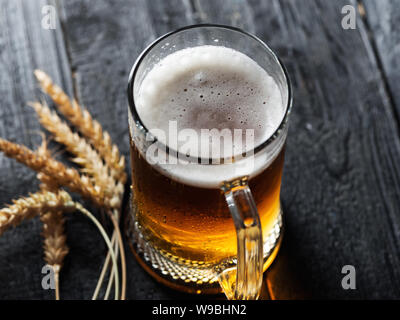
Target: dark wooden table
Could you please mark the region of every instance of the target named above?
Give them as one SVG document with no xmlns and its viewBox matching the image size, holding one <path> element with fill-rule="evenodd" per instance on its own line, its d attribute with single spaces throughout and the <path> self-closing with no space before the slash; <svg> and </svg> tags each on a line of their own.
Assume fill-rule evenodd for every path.
<svg viewBox="0 0 400 320">
<path fill-rule="evenodd" d="M 288 68 L 294 87 L 294 103 L 287 148 L 282 195 L 286 226 L 285 240 L 280 254 L 265 278 L 269 295 L 274 298 L 396 298 L 400 297 L 400 1 L 396 0 L 299 0 L 295 1 L 259 0 L 62 0 L 0 0 L 0 136 L 33 148 L 40 143 L 39 126 L 33 111 L 26 104 L 43 96 L 35 83 L 33 72 L 35 68 L 43 69 L 71 95 L 75 96 L 110 133 L 122 152 L 127 156 L 129 149 L 126 88 L 128 73 L 138 54 L 156 37 L 178 27 L 196 23 L 209 22 L 238 26 L 257 35 L 275 50 Z M 43 259 L 42 255 L 41 222 L 35 218 L 4 234 L 0 239 L 0 298 L 53 299 L 53 292 L 41 288 Z M 70 250 L 62 273 L 61 294 L 64 299 L 87 299 L 91 297 L 107 249 L 94 227 L 83 216 L 68 216 L 67 233 Z M 12 199 L 35 191 L 38 185 L 34 173 L 0 154 L 0 205 L 10 203 Z M 170 290 L 152 280 L 128 253 L 128 299 L 187 298 L 194 297 Z M 343 30 L 341 7 L 350 3 L 357 11 L 356 29 Z M 353 265 L 356 270 L 356 290 L 344 290 L 341 285 L 343 265 Z M 42 7 L 47 4 L 54 5 L 57 15 L 55 30 L 42 29 Z"/>
</svg>

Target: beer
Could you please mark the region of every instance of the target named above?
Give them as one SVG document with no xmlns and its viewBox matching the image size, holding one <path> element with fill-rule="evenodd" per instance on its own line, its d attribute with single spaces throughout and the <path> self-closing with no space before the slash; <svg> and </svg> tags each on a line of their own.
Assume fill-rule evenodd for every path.
<svg viewBox="0 0 400 320">
<path fill-rule="evenodd" d="M 162 174 L 147 163 L 135 146 L 133 146 L 131 155 L 133 179 L 133 200 L 137 209 L 136 218 L 143 234 L 151 244 L 159 250 L 170 254 L 174 259 L 185 260 L 188 264 L 196 262 L 213 265 L 236 255 L 237 249 L 236 231 L 223 194 L 220 188 L 202 188 L 178 182 Z M 250 180 L 249 184 L 260 215 L 264 238 L 268 236 L 269 232 L 277 220 L 280 209 L 280 189 L 284 155 L 284 148 L 270 166 L 258 175 Z"/>
<path fill-rule="evenodd" d="M 243 162 L 252 161 L 251 166 L 245 166 L 244 173 L 249 179 L 249 185 L 258 209 L 265 241 L 280 215 L 280 191 L 284 154 L 284 141 L 267 154 L 263 153 L 228 164 L 215 165 L 196 163 L 187 165 L 182 163 L 166 164 L 152 163 L 143 147 L 132 137 L 131 147 L 132 186 L 136 220 L 142 234 L 149 244 L 171 259 L 187 265 L 215 265 L 235 256 L 237 252 L 237 238 L 234 224 L 221 188 L 223 183 L 239 177 L 237 167 Z M 169 132 L 169 123 L 175 120 L 177 132 L 188 127 L 198 133 L 200 142 L 185 149 L 188 156 L 198 157 L 201 153 L 199 146 L 207 146 L 207 154 L 213 159 L 220 158 L 221 150 L 206 144 L 209 140 L 201 136 L 201 129 L 254 130 L 253 144 L 249 145 L 245 134 L 242 135 L 241 148 L 231 148 L 231 154 L 224 154 L 224 158 L 236 157 L 253 149 L 267 141 L 280 125 L 285 112 L 284 100 L 274 79 L 251 58 L 240 52 L 220 46 L 200 46 L 180 50 L 168 55 L 152 67 L 135 90 L 137 113 L 145 127 L 151 132 Z M 156 138 L 163 144 L 168 145 L 172 143 L 171 137 L 161 135 Z M 175 146 L 176 150 L 183 146 L 188 141 L 178 141 Z"/>
</svg>

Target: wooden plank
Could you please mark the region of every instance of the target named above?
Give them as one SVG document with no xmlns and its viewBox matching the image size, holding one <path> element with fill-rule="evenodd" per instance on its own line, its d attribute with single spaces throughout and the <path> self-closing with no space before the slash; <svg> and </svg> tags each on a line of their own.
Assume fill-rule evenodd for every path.
<svg viewBox="0 0 400 320">
<path fill-rule="evenodd" d="M 152 40 L 164 33 L 192 22 L 189 1 L 139 0 L 108 1 L 102 0 L 81 1 L 75 0 L 62 1 L 62 14 L 71 65 L 75 75 L 75 88 L 79 100 L 103 126 L 107 130 L 122 152 L 128 159 L 129 149 L 129 140 L 127 114 L 127 103 L 126 90 L 128 74 L 135 60 L 139 54 Z M 157 283 L 148 276 L 135 261 L 127 248 L 128 266 L 128 288 L 127 297 L 131 299 L 155 299 L 179 297 L 184 299 L 185 295 L 174 292 Z"/>
<path fill-rule="evenodd" d="M 365 26 L 358 17 L 357 30 L 342 30 L 341 25 L 341 9 L 349 1 L 248 1 L 249 6 L 243 1 L 220 1 L 205 0 L 193 2 L 200 22 L 228 23 L 252 29 L 277 52 L 289 69 L 294 88 L 294 105 L 288 142 L 284 181 L 282 194 L 286 220 L 286 237 L 291 249 L 291 263 L 299 274 L 309 282 L 313 296 L 320 298 L 398 298 L 400 279 L 399 261 L 400 231 L 399 203 L 400 189 L 399 163 L 400 149 L 398 130 L 389 97 L 386 93 L 373 50 L 366 34 Z M 342 268 L 346 264 L 355 265 L 357 272 L 357 290 L 343 290 L 341 286 Z M 238 12 L 243 16 L 235 22 L 230 16 Z"/>
<path fill-rule="evenodd" d="M 392 0 L 375 1 L 367 0 L 363 0 L 365 14 L 364 19 L 367 23 L 380 64 L 383 70 L 383 76 L 387 84 L 387 89 L 396 110 L 397 121 L 400 121 L 400 95 L 398 83 L 400 83 L 400 35 L 398 23 L 400 19 L 400 11 L 399 2 Z"/>
<path fill-rule="evenodd" d="M 0 94 L 2 98 L 0 110 L 0 137 L 8 139 L 35 148 L 40 142 L 41 138 L 38 134 L 40 127 L 32 110 L 26 103 L 42 97 L 33 77 L 33 69 L 38 68 L 44 69 L 70 93 L 72 90 L 69 69 L 60 26 L 57 22 L 55 30 L 46 30 L 42 28 L 42 7 L 48 4 L 55 5 L 53 1 L 26 1 L 18 0 L 14 1 L 0 0 Z M 0 237 L 0 279 L 1 285 L 0 298 L 34 298 L 48 299 L 53 297 L 53 293 L 42 289 L 41 284 L 42 278 L 41 269 L 44 265 L 42 246 L 42 240 L 40 234 L 42 226 L 37 218 L 33 221 L 23 223 L 18 229 L 10 230 Z M 37 190 L 37 184 L 34 172 L 0 154 L 0 205 L 10 203 L 12 199 Z"/>
<path fill-rule="evenodd" d="M 195 23 L 195 18 L 193 15 L 192 5 L 190 0 L 171 0 L 167 1 L 159 0 L 153 1 L 147 1 L 146 4 L 148 8 L 150 23 L 153 26 L 156 36 L 160 36 L 164 34 L 172 31 L 178 28 L 191 24 Z"/>
<path fill-rule="evenodd" d="M 67 39 L 72 68 L 75 72 L 78 98 L 103 125 L 110 133 L 124 154 L 128 156 L 129 138 L 127 134 L 127 101 L 125 88 L 129 71 L 139 53 L 153 40 L 161 34 L 190 22 L 190 12 L 184 2 L 176 1 L 174 6 L 165 5 L 165 1 L 121 1 L 113 3 L 106 1 L 63 1 Z"/>
<path fill-rule="evenodd" d="M 37 96 L 31 71 L 36 67 L 42 68 L 71 93 L 70 66 L 75 75 L 75 90 L 80 100 L 111 134 L 126 156 L 129 148 L 127 128 L 125 87 L 129 70 L 139 52 L 155 37 L 171 29 L 194 22 L 210 22 L 237 25 L 257 34 L 277 52 L 287 65 L 294 84 L 295 100 L 288 143 L 283 194 L 283 200 L 286 216 L 286 240 L 291 267 L 310 284 L 313 296 L 323 298 L 399 298 L 399 261 L 400 218 L 398 214 L 400 189 L 398 160 L 400 147 L 396 120 L 364 24 L 360 20 L 356 30 L 344 30 L 340 28 L 341 9 L 348 1 L 226 1 L 174 1 L 170 7 L 164 0 L 84 1 L 72 0 L 62 2 L 62 20 L 65 31 L 64 38 L 59 27 L 54 31 L 40 29 L 41 16 L 37 2 L 1 0 L 0 25 L 0 67 L 2 71 L 0 90 L 3 99 L 0 111 L 0 136 L 31 145 L 40 140 L 29 132 L 39 128 L 25 103 Z M 53 296 L 40 288 L 42 259 L 39 221 L 32 221 L 0 237 L 0 281 L 7 289 L 0 292 L 1 298 L 48 298 Z M 89 298 L 105 249 L 96 231 L 90 228 L 83 217 L 75 217 L 68 222 L 68 243 L 75 254 L 67 259 L 62 285 L 65 298 Z M 17 195 L 35 190 L 33 173 L 0 156 L 0 201 L 5 204 Z M 128 286 L 128 298 L 164 298 L 185 297 L 153 282 L 132 259 L 128 259 L 130 276 Z M 357 291 L 346 291 L 341 288 L 341 266 L 352 263 L 357 269 Z M 64 39 L 68 47 L 69 64 L 65 54 Z M 274 268 L 274 278 L 284 279 Z M 388 59 L 387 69 L 393 61 Z"/>
<path fill-rule="evenodd" d="M 192 3 L 194 11 L 194 16 L 197 23 L 212 23 L 230 25 L 245 29 L 249 32 L 254 33 L 255 31 L 255 26 L 250 6 L 248 5 L 247 1 L 239 0 L 228 0 L 226 3 L 220 0 L 214 1 L 193 0 Z"/>
<path fill-rule="evenodd" d="M 56 17 L 56 30 L 47 30 L 42 28 L 42 6 L 49 4 L 56 8 L 56 1 L 1 1 L 0 40 L 2 47 L 0 51 L 1 84 L 0 91 L 3 98 L 0 110 L 0 136 L 24 144 L 34 149 L 40 142 L 38 132 L 40 127 L 31 108 L 27 107 L 28 102 L 43 97 L 33 77 L 33 70 L 38 67 L 44 70 L 72 96 L 73 86 L 70 67 L 65 46 L 65 41 L 59 19 Z M 43 290 L 41 284 L 43 276 L 41 270 L 44 264 L 41 233 L 42 225 L 37 218 L 23 224 L 14 230 L 10 230 L 0 237 L 0 298 L 54 299 L 54 293 L 50 290 Z M 69 299 L 87 299 L 91 297 L 105 256 L 106 248 L 98 232 L 85 217 L 78 215 L 67 217 L 67 242 L 71 253 L 67 256 L 61 278 L 61 297 Z M 0 205 L 8 203 L 14 198 L 37 190 L 37 181 L 33 172 L 0 154 Z M 61 156 L 62 161 L 67 157 Z"/>
</svg>

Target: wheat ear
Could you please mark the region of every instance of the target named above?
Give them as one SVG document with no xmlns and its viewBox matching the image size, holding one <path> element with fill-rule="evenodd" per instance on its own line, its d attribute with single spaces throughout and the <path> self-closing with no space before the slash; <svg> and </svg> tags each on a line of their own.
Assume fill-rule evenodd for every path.
<svg viewBox="0 0 400 320">
<path fill-rule="evenodd" d="M 41 156 L 24 146 L 19 145 L 0 138 L 0 149 L 5 155 L 18 161 L 32 169 L 54 179 L 57 184 L 64 186 L 90 200 L 99 207 L 115 208 L 115 205 L 109 202 L 102 189 L 98 186 L 94 186 L 93 184 L 87 176 L 80 176 L 77 170 L 70 168 L 66 168 L 62 163 L 50 158 Z"/>
<path fill-rule="evenodd" d="M 44 244 L 43 244 L 45 256 L 44 258 L 47 264 L 53 268 L 55 280 L 55 288 L 56 300 L 60 300 L 59 287 L 59 276 L 63 263 L 63 261 L 69 250 L 66 244 L 66 238 L 64 230 L 65 219 L 62 211 L 57 211 L 53 212 L 48 212 L 41 214 L 40 218 L 43 223 L 43 228 L 42 235 L 44 239 Z"/>
<path fill-rule="evenodd" d="M 30 104 L 38 114 L 40 123 L 50 132 L 52 133 L 56 141 L 66 146 L 67 150 L 72 153 L 75 157 L 73 161 L 83 167 L 84 173 L 85 173 L 94 178 L 93 182 L 105 191 L 105 195 L 113 207 L 119 208 L 120 207 L 124 190 L 124 185 L 119 181 L 114 179 L 109 173 L 108 166 L 105 166 L 99 154 L 87 143 L 85 139 L 81 138 L 77 133 L 73 133 L 67 124 L 61 120 L 59 116 L 53 112 L 44 104 L 37 102 L 35 102 Z"/>
<path fill-rule="evenodd" d="M 75 100 L 71 101 L 67 94 L 58 86 L 54 84 L 49 76 L 44 72 L 37 69 L 34 73 L 42 88 L 52 99 L 57 105 L 59 110 L 91 143 L 101 155 L 109 167 L 115 170 L 116 174 L 115 178 L 122 182 L 124 184 L 126 180 L 125 165 L 125 161 L 124 157 L 120 155 L 119 151 L 116 145 L 112 144 L 110 136 L 107 131 L 103 131 L 101 125 L 95 120 L 91 116 L 87 110 L 83 110 Z"/>
<path fill-rule="evenodd" d="M 55 180 L 48 176 L 38 171 L 37 176 L 38 179 L 41 183 L 40 188 L 43 190 L 51 191 L 55 191 L 60 187 L 58 183 Z M 50 151 L 48 150 L 46 137 L 44 133 L 41 133 L 42 138 L 42 142 L 40 146 L 37 148 L 36 153 L 38 156 L 46 158 L 52 158 Z"/>
<path fill-rule="evenodd" d="M 43 190 L 26 197 L 13 201 L 13 204 L 0 210 L 0 234 L 12 226 L 16 226 L 24 220 L 32 218 L 39 215 L 40 213 L 45 212 L 71 211 L 75 210 L 75 205 L 68 193 L 62 190 L 55 193 Z"/>
<path fill-rule="evenodd" d="M 55 292 L 56 301 L 60 299 L 60 287 L 59 283 L 60 273 L 65 256 L 69 253 L 69 249 L 66 243 L 66 238 L 64 224 L 65 226 L 65 219 L 62 210 L 54 212 L 46 212 L 41 214 L 40 218 L 43 224 L 43 228 L 42 235 L 44 240 L 43 244 L 44 254 L 44 259 L 47 264 L 51 266 L 54 272 Z M 57 190 L 58 186 L 50 177 L 42 174 L 38 174 L 38 178 L 42 181 L 41 188 L 44 191 Z M 44 133 L 42 136 L 42 143 L 37 150 L 38 155 L 50 158 L 51 155 L 47 147 L 47 142 Z"/>
</svg>

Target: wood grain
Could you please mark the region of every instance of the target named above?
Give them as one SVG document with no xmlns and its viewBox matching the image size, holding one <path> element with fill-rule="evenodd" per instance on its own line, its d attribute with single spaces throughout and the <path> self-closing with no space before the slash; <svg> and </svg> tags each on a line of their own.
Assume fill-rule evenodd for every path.
<svg viewBox="0 0 400 320">
<path fill-rule="evenodd" d="M 398 171 L 399 145 L 397 126 L 388 97 L 385 91 L 380 72 L 363 23 L 359 20 L 356 30 L 343 30 L 340 25 L 341 17 L 340 13 L 345 1 L 289 1 L 275 2 L 272 8 L 264 2 L 251 1 L 253 9 L 258 34 L 277 51 L 287 65 L 293 81 L 295 93 L 291 132 L 288 142 L 288 152 L 283 191 L 283 199 L 286 210 L 287 236 L 292 239 L 293 257 L 311 285 L 314 297 L 346 298 L 398 298 L 399 273 L 396 267 L 399 263 L 399 179 Z M 355 265 L 357 272 L 357 291 L 346 291 L 341 288 L 341 267 L 346 264 Z M 270 16 L 271 27 L 264 25 Z"/>
<path fill-rule="evenodd" d="M 45 69 L 52 77 L 64 87 L 67 92 L 71 92 L 71 76 L 64 46 L 64 40 L 58 23 L 56 30 L 44 30 L 41 25 L 42 17 L 41 9 L 45 5 L 55 3 L 46 1 L 2 1 L 0 3 L 0 85 L 1 104 L 0 111 L 0 136 L 15 142 L 23 143 L 32 148 L 37 147 L 41 139 L 38 133 L 40 128 L 33 111 L 26 103 L 42 97 L 34 80 L 33 69 L 38 68 Z M 0 298 L 53 298 L 53 293 L 42 289 L 41 284 L 42 275 L 41 270 L 44 265 L 41 235 L 41 222 L 37 219 L 21 224 L 18 229 L 11 230 L 0 238 L 0 280 L 3 288 L 0 292 Z M 0 205 L 10 203 L 12 199 L 33 192 L 38 188 L 35 173 L 0 154 Z"/>
<path fill-rule="evenodd" d="M 157 36 L 181 26 L 194 23 L 222 23 L 241 27 L 259 36 L 281 57 L 289 71 L 294 86 L 294 104 L 288 141 L 282 194 L 286 226 L 285 242 L 282 253 L 265 277 L 274 298 L 400 298 L 400 186 L 399 91 L 398 24 L 399 6 L 388 0 L 379 1 L 363 0 L 367 16 L 358 18 L 356 30 L 343 30 L 341 26 L 341 8 L 350 1 L 299 0 L 295 1 L 222 0 L 123 0 L 117 1 L 95 0 L 60 0 L 59 13 L 61 24 L 54 32 L 40 28 L 41 9 L 31 1 L 2 1 L 0 25 L 0 92 L 3 98 L 0 114 L 0 136 L 31 145 L 38 141 L 30 132 L 39 128 L 25 102 L 37 96 L 31 71 L 37 66 L 50 73 L 56 82 L 79 99 L 109 132 L 124 154 L 128 156 L 127 103 L 125 94 L 128 74 L 136 56 Z M 38 221 L 34 221 L 6 234 L 0 240 L 0 280 L 9 290 L 0 290 L 0 298 L 40 298 L 49 297 L 40 287 L 42 264 Z M 68 241 L 71 251 L 63 273 L 62 292 L 66 298 L 87 298 L 92 291 L 105 249 L 97 235 L 84 218 L 74 216 L 68 220 Z M 192 298 L 156 284 L 128 254 L 128 299 Z M 0 201 L 5 204 L 14 196 L 35 190 L 34 175 L 0 156 Z M 349 263 L 357 269 L 357 290 L 343 290 L 341 286 L 341 268 Z M 22 264 L 27 253 L 30 266 Z M 349 2 L 356 7 L 356 1 Z"/>
<path fill-rule="evenodd" d="M 71 66 L 74 72 L 76 93 L 79 100 L 103 126 L 109 133 L 127 159 L 129 159 L 129 140 L 127 116 L 127 104 L 126 91 L 128 74 L 137 56 L 154 39 L 171 29 L 187 24 L 192 23 L 189 2 L 173 1 L 168 6 L 164 0 L 150 1 L 143 0 L 133 1 L 120 1 L 116 2 L 100 0 L 101 1 L 63 1 L 62 13 L 66 39 Z M 131 253 L 127 251 L 128 261 L 128 282 L 127 297 L 131 299 L 165 299 L 185 296 L 163 287 L 150 278 L 133 259 Z"/>
<path fill-rule="evenodd" d="M 366 22 L 372 44 L 376 53 L 377 58 L 380 65 L 388 94 L 395 108 L 396 121 L 400 121 L 400 93 L 398 88 L 398 84 L 400 80 L 400 35 L 398 25 L 400 18 L 400 5 L 394 0 L 387 0 L 379 1 L 363 0 L 365 11 L 364 21 Z"/>
<path fill-rule="evenodd" d="M 275 50 L 286 64 L 293 81 L 295 96 L 291 127 L 288 142 L 283 191 L 283 199 L 286 215 L 286 233 L 291 251 L 292 263 L 310 284 L 313 298 L 391 298 L 399 296 L 399 231 L 400 223 L 398 198 L 400 193 L 399 182 L 399 143 L 397 127 L 389 97 L 386 93 L 377 61 L 366 33 L 365 25 L 359 18 L 357 30 L 343 30 L 340 23 L 342 18 L 341 9 L 348 2 L 342 1 L 249 1 L 250 7 L 243 1 L 231 1 L 232 5 L 215 1 L 193 1 L 201 22 L 212 22 L 238 25 L 253 30 Z M 353 264 L 358 272 L 357 291 L 346 291 L 341 288 L 341 268 L 347 264 Z"/>
</svg>

